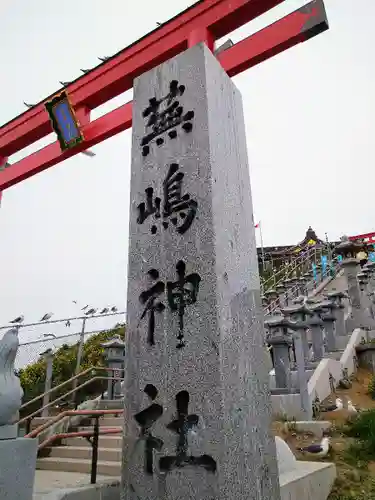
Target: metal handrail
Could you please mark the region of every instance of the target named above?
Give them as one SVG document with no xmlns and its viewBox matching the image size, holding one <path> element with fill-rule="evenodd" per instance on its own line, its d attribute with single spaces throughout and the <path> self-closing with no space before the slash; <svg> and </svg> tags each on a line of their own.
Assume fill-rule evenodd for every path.
<svg viewBox="0 0 375 500">
<path fill-rule="evenodd" d="M 48 390 L 31 400 L 23 404 L 20 408 L 20 410 L 22 410 L 31 404 L 43 398 L 45 395 L 50 394 L 56 390 L 57 390 L 77 379 L 85 375 L 94 370 L 102 370 L 111 371 L 115 370 L 113 368 L 103 367 L 98 366 L 96 367 L 93 366 L 89 368 L 72 377 L 66 381 Z"/>
<path fill-rule="evenodd" d="M 94 416 L 97 414 L 101 416 L 108 414 L 121 414 L 125 411 L 122 409 L 110 409 L 108 410 L 66 410 L 57 415 L 24 436 L 26 438 L 35 438 L 42 432 L 61 420 L 67 416 L 75 416 L 79 415 L 88 416 Z"/>
<path fill-rule="evenodd" d="M 111 380 L 122 381 L 125 379 L 121 378 L 97 376 L 91 378 L 75 388 L 52 401 L 40 408 L 34 412 L 21 419 L 17 422 L 19 424 L 30 421 L 29 422 L 45 409 L 50 407 L 63 399 L 68 396 L 76 392 L 96 380 Z"/>
<path fill-rule="evenodd" d="M 297 256 L 294 260 L 286 264 L 274 274 L 264 282 L 263 282 L 261 286 L 263 292 L 264 291 L 269 288 L 267 284 L 271 283 L 271 286 L 275 287 L 282 282 L 285 278 L 287 276 L 294 273 L 299 267 L 301 267 L 308 262 L 316 255 L 316 248 L 310 248 L 305 252 L 301 255 Z M 276 277 L 281 274 L 281 279 L 278 281 L 276 281 Z"/>
<path fill-rule="evenodd" d="M 265 315 L 269 315 L 273 313 L 278 307 L 278 299 L 276 299 L 263 309 Z M 336 260 L 335 266 L 333 270 L 334 272 L 334 278 L 337 274 L 337 272 L 340 267 L 340 262 L 336 259 L 332 259 L 331 264 Z M 293 297 L 295 292 L 299 289 L 299 285 L 295 285 L 297 286 L 290 288 L 288 292 L 291 293 L 291 297 Z M 307 282 L 305 286 L 308 287 L 308 285 L 314 284 L 315 282 L 314 278 L 313 278 L 308 282 Z M 322 278 L 324 278 L 323 275 Z"/>
<path fill-rule="evenodd" d="M 97 476 L 98 455 L 99 435 L 114 434 L 122 433 L 122 428 L 113 428 L 100 430 L 99 418 L 105 415 L 110 414 L 115 415 L 122 414 L 124 410 L 72 410 L 61 413 L 58 419 L 52 419 L 47 423 L 38 428 L 24 437 L 29 438 L 35 438 L 42 432 L 49 427 L 66 416 L 82 415 L 89 416 L 95 419 L 93 431 L 86 431 L 54 434 L 42 442 L 38 447 L 38 451 L 39 451 L 50 444 L 57 439 L 63 439 L 71 437 L 93 437 L 92 443 L 91 474 L 90 483 L 95 485 Z"/>
</svg>

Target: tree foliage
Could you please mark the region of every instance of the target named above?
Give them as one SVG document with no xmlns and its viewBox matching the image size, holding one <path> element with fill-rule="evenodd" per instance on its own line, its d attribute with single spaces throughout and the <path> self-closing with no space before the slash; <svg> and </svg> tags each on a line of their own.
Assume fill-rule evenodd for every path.
<svg viewBox="0 0 375 500">
<path fill-rule="evenodd" d="M 113 329 L 93 335 L 85 342 L 81 362 L 80 372 L 92 367 L 105 366 L 105 361 L 103 355 L 102 343 L 110 339 L 115 335 L 119 335 L 123 339 L 125 332 L 125 326 L 120 324 Z M 17 372 L 24 392 L 23 404 L 28 402 L 44 392 L 46 371 L 46 362 L 43 358 L 23 368 Z M 52 386 L 54 387 L 70 379 L 75 373 L 78 348 L 78 343 L 71 345 L 64 344 L 55 351 L 53 363 L 53 371 Z M 79 391 L 78 398 L 81 401 L 98 394 L 106 389 L 106 381 L 96 381 Z M 51 399 L 55 399 L 59 396 L 71 390 L 71 386 L 68 384 L 59 391 L 54 392 Z M 30 405 L 26 410 L 27 415 L 41 406 L 41 399 L 36 404 Z M 92 374 L 88 374 L 79 379 L 79 385 L 88 379 L 92 378 Z M 105 376 L 105 372 L 97 374 Z"/>
</svg>

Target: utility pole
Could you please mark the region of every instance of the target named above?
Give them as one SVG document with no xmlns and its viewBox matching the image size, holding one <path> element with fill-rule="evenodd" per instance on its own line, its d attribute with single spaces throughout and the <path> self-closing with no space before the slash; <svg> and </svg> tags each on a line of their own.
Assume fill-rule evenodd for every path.
<svg viewBox="0 0 375 500">
<path fill-rule="evenodd" d="M 77 355 L 75 373 L 75 377 L 79 374 L 84 344 L 85 329 L 86 321 L 87 317 L 84 317 L 82 323 L 82 327 L 77 347 Z M 78 377 L 73 380 L 73 386 L 72 388 L 75 392 L 72 393 L 72 401 L 75 402 L 77 401 L 77 394 L 75 390 L 76 390 L 78 383 Z"/>
</svg>

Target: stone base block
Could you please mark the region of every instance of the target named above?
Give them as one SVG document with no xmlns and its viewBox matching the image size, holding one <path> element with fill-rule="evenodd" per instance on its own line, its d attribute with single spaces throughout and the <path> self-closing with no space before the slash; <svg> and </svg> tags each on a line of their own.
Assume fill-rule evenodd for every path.
<svg viewBox="0 0 375 500">
<path fill-rule="evenodd" d="M 8 425 L 0 426 L 0 440 L 4 440 L 13 439 L 17 438 L 18 432 L 18 426 L 15 424 L 10 424 L 12 425 Z"/>
<path fill-rule="evenodd" d="M 336 469 L 334 464 L 328 463 L 305 462 L 295 461 L 292 468 L 279 475 L 281 494 L 281 500 L 326 500 L 332 488 L 333 483 L 336 477 Z M 51 492 L 40 497 L 40 500 L 120 500 L 120 480 L 111 480 L 99 484 L 76 488 L 72 488 Z"/>
<path fill-rule="evenodd" d="M 306 418 L 305 412 L 301 406 L 301 398 L 300 394 L 280 394 L 276 395 L 272 394 L 271 397 L 273 418 L 286 418 L 290 420 L 294 419 L 299 420 Z"/>
<path fill-rule="evenodd" d="M 97 408 L 98 409 L 122 409 L 124 405 L 123 399 L 112 400 L 108 400 L 104 399 L 100 401 Z"/>
<path fill-rule="evenodd" d="M 36 439 L 22 438 L 13 439 L 0 440 L 0 496 L 1 500 L 32 500 L 34 483 L 38 443 Z"/>
<path fill-rule="evenodd" d="M 294 469 L 280 475 L 281 500 L 327 500 L 332 488 L 336 475 L 336 466 L 332 463 L 327 463 L 307 462 L 297 461 Z"/>
</svg>

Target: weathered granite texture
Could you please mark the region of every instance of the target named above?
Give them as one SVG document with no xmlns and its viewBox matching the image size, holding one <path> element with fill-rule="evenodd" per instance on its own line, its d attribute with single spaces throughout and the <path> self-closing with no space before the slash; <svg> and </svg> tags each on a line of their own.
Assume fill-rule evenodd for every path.
<svg viewBox="0 0 375 500">
<path fill-rule="evenodd" d="M 134 82 L 133 133 L 128 284 L 126 365 L 124 391 L 126 417 L 125 421 L 122 486 L 122 499 L 207 500 L 280 500 L 275 443 L 270 433 L 271 410 L 265 349 L 250 185 L 241 95 L 215 58 L 203 44 L 199 44 L 138 78 Z M 171 81 L 181 113 L 182 123 L 155 137 L 149 135 L 153 129 L 153 111 L 158 103 L 149 99 L 158 99 L 169 94 Z M 180 194 L 185 197 L 184 219 L 177 213 L 168 218 L 171 206 L 164 206 L 171 164 L 182 183 Z M 147 204 L 145 191 L 149 188 L 148 194 L 159 199 Z M 160 106 L 164 110 L 174 103 L 165 99 Z M 147 292 L 154 284 L 155 301 Z M 184 272 L 191 280 L 182 287 Z M 190 216 L 191 225 L 187 231 L 182 231 Z M 170 123 L 179 122 L 175 116 Z"/>
<path fill-rule="evenodd" d="M 15 439 L 8 439 L 0 440 L 0 496 L 1 500 L 31 500 L 33 497 L 33 490 L 35 473 L 37 450 L 37 440 L 26 438 L 19 438 Z"/>
</svg>

